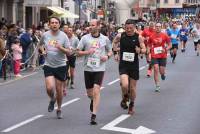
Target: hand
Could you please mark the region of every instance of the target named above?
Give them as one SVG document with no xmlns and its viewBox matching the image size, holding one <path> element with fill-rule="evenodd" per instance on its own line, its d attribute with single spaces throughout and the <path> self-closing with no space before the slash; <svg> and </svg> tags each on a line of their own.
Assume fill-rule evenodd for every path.
<svg viewBox="0 0 200 134">
<path fill-rule="evenodd" d="M 60 44 L 56 43 L 54 47 L 60 49 L 62 46 Z"/>
<path fill-rule="evenodd" d="M 108 56 L 107 55 L 105 56 L 101 56 L 100 59 L 103 63 L 104 62 L 108 60 Z"/>
<path fill-rule="evenodd" d="M 135 50 L 137 54 L 138 52 L 138 55 L 141 51 L 140 47 L 136 46 Z"/>
<path fill-rule="evenodd" d="M 117 61 L 119 61 L 119 56 L 120 55 L 116 54 L 114 56 L 115 61 L 119 62 Z"/>
<path fill-rule="evenodd" d="M 90 54 L 94 54 L 95 53 L 95 49 L 94 48 L 90 48 L 88 51 L 89 56 Z"/>
</svg>

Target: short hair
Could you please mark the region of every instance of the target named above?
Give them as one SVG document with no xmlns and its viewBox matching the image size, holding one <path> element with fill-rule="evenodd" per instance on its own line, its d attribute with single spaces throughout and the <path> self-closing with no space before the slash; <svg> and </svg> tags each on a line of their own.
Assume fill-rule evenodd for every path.
<svg viewBox="0 0 200 134">
<path fill-rule="evenodd" d="M 125 25 L 130 24 L 131 24 L 135 25 L 136 23 L 136 21 L 132 19 L 127 19 L 125 23 Z"/>
<path fill-rule="evenodd" d="M 51 22 L 51 18 L 52 20 L 53 18 L 59 21 L 59 24 L 61 24 L 61 22 L 59 18 L 54 16 L 53 16 L 49 18 L 49 24 Z"/>
</svg>

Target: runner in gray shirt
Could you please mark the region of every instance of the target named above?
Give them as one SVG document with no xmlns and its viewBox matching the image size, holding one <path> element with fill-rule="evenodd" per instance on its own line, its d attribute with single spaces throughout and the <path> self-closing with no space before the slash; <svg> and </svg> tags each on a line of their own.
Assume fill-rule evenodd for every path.
<svg viewBox="0 0 200 134">
<path fill-rule="evenodd" d="M 74 89 L 74 73 L 75 75 L 74 70 L 75 72 L 76 55 L 74 54 L 70 55 L 67 55 L 67 60 L 68 58 L 67 65 L 67 70 L 69 70 L 67 74 L 69 74 L 67 78 L 67 83 L 66 81 L 67 85 L 66 83 L 67 87 L 69 83 L 70 84 L 70 88 L 73 89 Z M 63 31 L 65 32 L 69 39 L 70 44 L 70 48 L 73 48 L 71 49 L 76 50 L 77 46 L 78 46 L 79 40 L 74 34 L 73 32 L 73 28 L 71 26 L 65 25 L 64 24 Z"/>
<path fill-rule="evenodd" d="M 54 110 L 54 105 L 56 101 L 58 106 L 57 113 L 57 118 L 60 119 L 62 118 L 61 109 L 63 94 L 63 89 L 66 78 L 66 54 L 70 54 L 72 52 L 69 48 L 69 41 L 65 33 L 59 30 L 60 24 L 60 20 L 55 17 L 51 17 L 49 21 L 50 30 L 44 33 L 44 34 L 41 39 L 40 44 L 40 50 L 44 52 L 45 54 L 45 63 L 43 68 L 45 77 L 45 80 L 47 93 L 50 98 L 50 102 L 48 107 L 48 111 L 51 112 Z M 56 88 L 56 96 L 54 96 L 54 88 Z"/>
<path fill-rule="evenodd" d="M 90 24 L 91 32 L 91 34 L 88 34 L 82 37 L 77 48 L 78 52 L 76 53 L 81 56 L 84 55 L 84 69 L 85 85 L 87 90 L 87 94 L 88 96 L 91 100 L 90 106 L 91 116 L 91 120 L 90 124 L 92 125 L 96 125 L 97 124 L 96 119 L 97 110 L 99 106 L 100 98 L 100 89 L 103 79 L 103 77 L 105 69 L 105 63 L 109 58 L 112 54 L 112 48 L 111 43 L 107 37 L 101 34 L 100 35 L 99 29 L 100 31 L 100 25 L 99 21 L 95 20 L 92 20 Z"/>
</svg>

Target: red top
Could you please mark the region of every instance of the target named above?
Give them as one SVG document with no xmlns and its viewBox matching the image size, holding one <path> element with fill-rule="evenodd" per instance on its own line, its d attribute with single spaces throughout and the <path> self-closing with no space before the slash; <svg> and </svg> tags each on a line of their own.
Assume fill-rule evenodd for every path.
<svg viewBox="0 0 200 134">
<path fill-rule="evenodd" d="M 145 39 L 144 44 L 145 42 L 146 47 L 148 44 L 148 40 L 150 36 L 154 33 L 156 32 L 152 29 L 148 28 L 147 28 L 143 30 L 142 35 Z"/>
<path fill-rule="evenodd" d="M 168 44 L 170 43 L 170 39 L 167 34 L 163 33 L 154 33 L 149 39 L 149 45 L 152 58 L 167 58 L 167 56 L 166 43 Z"/>
</svg>

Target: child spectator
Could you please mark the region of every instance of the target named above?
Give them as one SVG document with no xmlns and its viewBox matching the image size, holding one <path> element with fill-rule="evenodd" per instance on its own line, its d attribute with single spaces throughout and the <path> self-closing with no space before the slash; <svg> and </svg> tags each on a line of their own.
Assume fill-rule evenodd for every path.
<svg viewBox="0 0 200 134">
<path fill-rule="evenodd" d="M 14 43 L 13 43 L 11 48 L 13 52 L 13 56 L 14 66 L 14 74 L 16 78 L 18 77 L 22 77 L 21 73 L 20 75 L 20 70 L 22 55 L 22 47 L 20 45 L 20 40 L 19 39 L 15 39 Z"/>
</svg>

